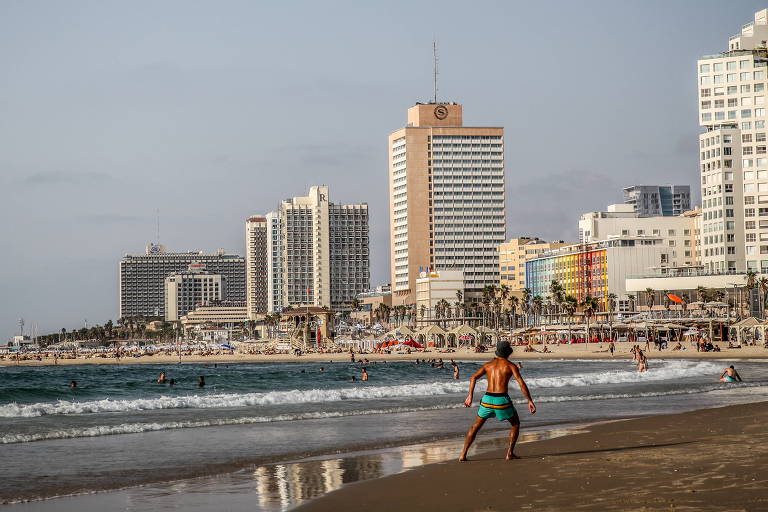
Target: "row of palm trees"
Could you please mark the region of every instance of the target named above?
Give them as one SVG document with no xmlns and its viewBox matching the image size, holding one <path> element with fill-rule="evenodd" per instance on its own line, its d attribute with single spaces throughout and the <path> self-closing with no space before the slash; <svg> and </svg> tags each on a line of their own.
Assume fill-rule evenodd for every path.
<svg viewBox="0 0 768 512">
<path fill-rule="evenodd" d="M 452 304 L 446 299 L 441 299 L 431 311 L 423 304 L 417 311 L 415 306 L 391 306 L 381 303 L 373 311 L 376 320 L 383 324 L 398 326 L 403 325 L 415 326 L 418 320 L 433 320 L 439 325 L 446 328 L 451 324 L 466 323 L 476 327 L 480 325 L 495 329 L 524 327 L 543 324 L 546 318 L 551 321 L 555 317 L 562 321 L 567 319 L 569 323 L 577 311 L 581 312 L 588 322 L 601 308 L 601 302 L 598 298 L 588 295 L 579 300 L 574 296 L 566 293 L 562 285 L 557 281 L 552 281 L 549 296 L 545 298 L 539 295 L 533 295 L 530 289 L 523 289 L 521 297 L 512 294 L 510 289 L 505 285 L 498 286 L 490 285 L 484 287 L 479 301 L 465 301 L 462 291 L 456 291 L 456 301 Z M 608 294 L 608 305 L 611 312 L 616 310 L 616 295 Z M 351 305 L 353 310 L 359 309 L 360 303 L 353 301 Z"/>
</svg>

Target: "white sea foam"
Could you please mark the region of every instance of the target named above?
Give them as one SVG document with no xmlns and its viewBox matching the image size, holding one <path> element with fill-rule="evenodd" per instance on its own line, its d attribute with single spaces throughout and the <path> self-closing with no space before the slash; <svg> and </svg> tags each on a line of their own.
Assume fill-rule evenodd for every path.
<svg viewBox="0 0 768 512">
<path fill-rule="evenodd" d="M 466 392 L 467 382 L 457 381 L 442 381 L 438 382 L 382 386 L 364 385 L 346 388 L 277 391 L 261 393 L 232 393 L 166 396 L 120 400 L 106 399 L 80 402 L 64 401 L 23 404 L 12 403 L 0 406 L 0 417 L 37 417 L 47 415 L 73 415 L 80 414 L 145 411 L 162 409 L 213 408 L 230 408 L 309 403 L 326 403 L 350 400 L 370 400 L 445 395 Z M 531 388 L 551 388 L 587 386 L 601 384 L 638 383 L 679 379 L 683 377 L 707 375 L 716 375 L 720 367 L 711 362 L 696 362 L 672 360 L 653 362 L 650 371 L 642 373 L 633 370 L 629 365 L 623 370 L 588 372 L 570 375 L 525 379 Z M 485 383 L 481 381 L 478 385 L 478 391 L 483 391 Z"/>
<path fill-rule="evenodd" d="M 382 409 L 376 409 L 341 411 L 313 412 L 267 416 L 253 416 L 195 421 L 152 422 L 146 423 L 130 423 L 114 425 L 100 425 L 29 434 L 11 433 L 0 435 L 0 444 L 10 444 L 49 440 L 139 433 L 178 429 L 264 423 L 299 420 L 305 420 L 381 414 L 388 414 L 431 411 L 462 408 L 463 404 L 455 403 L 421 407 L 411 407 L 407 406 Z M 753 383 L 727 384 L 714 383 L 682 389 L 652 392 L 618 393 L 577 395 L 543 396 L 536 399 L 537 403 L 647 398 L 676 395 L 698 394 L 709 392 L 724 392 L 737 388 L 757 388 L 748 393 L 767 393 L 768 387 L 763 383 Z M 514 403 L 525 404 L 525 400 L 517 399 Z"/>
<path fill-rule="evenodd" d="M 600 384 L 639 383 L 655 381 L 675 380 L 680 378 L 707 375 L 717 376 L 722 367 L 708 361 L 698 361 L 694 362 L 678 360 L 655 361 L 651 360 L 649 372 L 639 372 L 631 370 L 629 365 L 627 368 L 607 371 L 584 373 L 573 375 L 525 379 L 530 387 L 555 388 L 569 386 L 586 386 Z"/>
</svg>

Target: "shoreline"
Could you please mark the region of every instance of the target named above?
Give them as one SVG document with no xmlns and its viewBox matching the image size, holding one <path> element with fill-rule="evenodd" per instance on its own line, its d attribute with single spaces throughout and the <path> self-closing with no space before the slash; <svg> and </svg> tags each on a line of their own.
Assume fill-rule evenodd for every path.
<svg viewBox="0 0 768 512">
<path fill-rule="evenodd" d="M 621 360 L 628 360 L 632 358 L 629 349 L 633 345 L 627 342 L 618 346 L 613 357 L 607 352 L 607 345 L 590 346 L 588 350 L 582 345 L 549 345 L 551 353 L 531 352 L 523 352 L 521 347 L 515 346 L 510 360 L 612 359 Z M 208 364 L 262 362 L 350 362 L 349 352 L 342 353 L 308 353 L 298 357 L 290 354 L 275 354 L 271 355 L 255 354 L 223 354 L 207 356 L 183 356 L 180 363 L 204 363 Z M 118 361 L 114 358 L 86 357 L 74 359 L 62 359 L 24 360 L 17 362 L 11 359 L 0 360 L 0 367 L 25 366 L 103 365 L 162 364 L 179 364 L 179 356 L 159 354 L 154 356 L 124 357 Z M 652 349 L 646 352 L 649 360 L 658 359 L 768 359 L 768 349 L 756 345 L 737 349 L 724 348 L 719 352 L 699 352 L 689 347 L 685 350 L 674 351 L 670 349 L 659 351 Z M 417 359 L 430 359 L 483 361 L 494 358 L 493 352 L 478 353 L 473 351 L 459 350 L 455 352 L 441 352 L 433 351 L 408 353 L 377 354 L 355 353 L 356 363 L 363 357 L 372 361 L 413 361 Z"/>
<path fill-rule="evenodd" d="M 449 461 L 422 466 L 403 473 L 348 485 L 297 507 L 301 512 L 322 512 L 343 509 L 344 503 L 354 503 L 363 510 L 388 512 L 393 509 L 457 511 L 474 510 L 508 510 L 514 503 L 515 509 L 556 510 L 669 510 L 675 508 L 701 510 L 764 510 L 768 508 L 768 435 L 763 426 L 768 419 L 768 401 L 652 416 L 586 425 L 585 432 L 547 440 L 519 444 L 516 452 L 522 459 L 510 462 L 503 460 L 504 450 L 484 452 L 470 451 L 470 462 Z"/>
</svg>

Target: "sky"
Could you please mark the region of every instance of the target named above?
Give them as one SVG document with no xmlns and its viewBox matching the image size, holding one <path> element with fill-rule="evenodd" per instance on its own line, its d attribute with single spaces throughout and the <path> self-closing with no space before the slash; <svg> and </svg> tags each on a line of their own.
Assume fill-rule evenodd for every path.
<svg viewBox="0 0 768 512">
<path fill-rule="evenodd" d="M 407 107 L 432 97 L 432 39 L 439 44 L 439 100 L 462 103 L 465 125 L 505 127 L 508 235 L 576 240 L 578 215 L 621 201 L 621 188 L 635 184 L 690 184 L 698 202 L 696 58 L 725 50 L 728 40 L 768 2 L 746 1 L 420 2 L 281 2 L 168 0 L 156 2 L 4 0 L 0 8 L 0 341 L 17 332 L 19 317 L 43 333 L 102 323 L 118 316 L 118 262 L 125 253 L 140 253 L 156 236 L 156 211 L 160 211 L 160 241 L 173 251 L 224 249 L 244 255 L 244 221 L 249 215 L 272 211 L 283 198 L 305 195 L 311 185 L 328 184 L 333 203 L 368 202 L 371 216 L 371 272 L 373 285 L 389 282 L 387 171 L 387 135 L 405 123 Z"/>
</svg>

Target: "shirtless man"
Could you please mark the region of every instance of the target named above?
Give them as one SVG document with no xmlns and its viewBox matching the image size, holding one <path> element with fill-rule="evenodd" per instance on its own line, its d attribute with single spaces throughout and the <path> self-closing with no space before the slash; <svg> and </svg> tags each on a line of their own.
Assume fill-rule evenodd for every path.
<svg viewBox="0 0 768 512">
<path fill-rule="evenodd" d="M 466 462 L 468 450 L 474 441 L 477 434 L 487 419 L 494 415 L 501 421 L 509 421 L 511 425 L 509 446 L 506 456 L 506 460 L 511 460 L 519 458 L 514 453 L 514 449 L 519 433 L 520 420 L 509 396 L 508 391 L 509 379 L 514 377 L 527 400 L 530 413 L 535 414 L 536 408 L 525 383 L 516 365 L 507 359 L 513 351 L 508 341 L 498 341 L 496 351 L 496 358 L 482 366 L 470 379 L 469 393 L 464 403 L 467 408 L 472 405 L 474 389 L 477 380 L 485 375 L 488 382 L 487 390 L 481 401 L 476 420 L 467 433 L 463 450 L 459 459 Z"/>
<path fill-rule="evenodd" d="M 720 382 L 731 383 L 737 382 L 742 382 L 741 377 L 735 369 L 733 365 L 729 366 L 731 367 L 726 368 L 723 372 L 720 377 Z"/>
<path fill-rule="evenodd" d="M 361 371 L 361 380 L 363 381 L 367 381 L 369 380 L 369 376 L 365 367 L 363 367 Z"/>
</svg>

